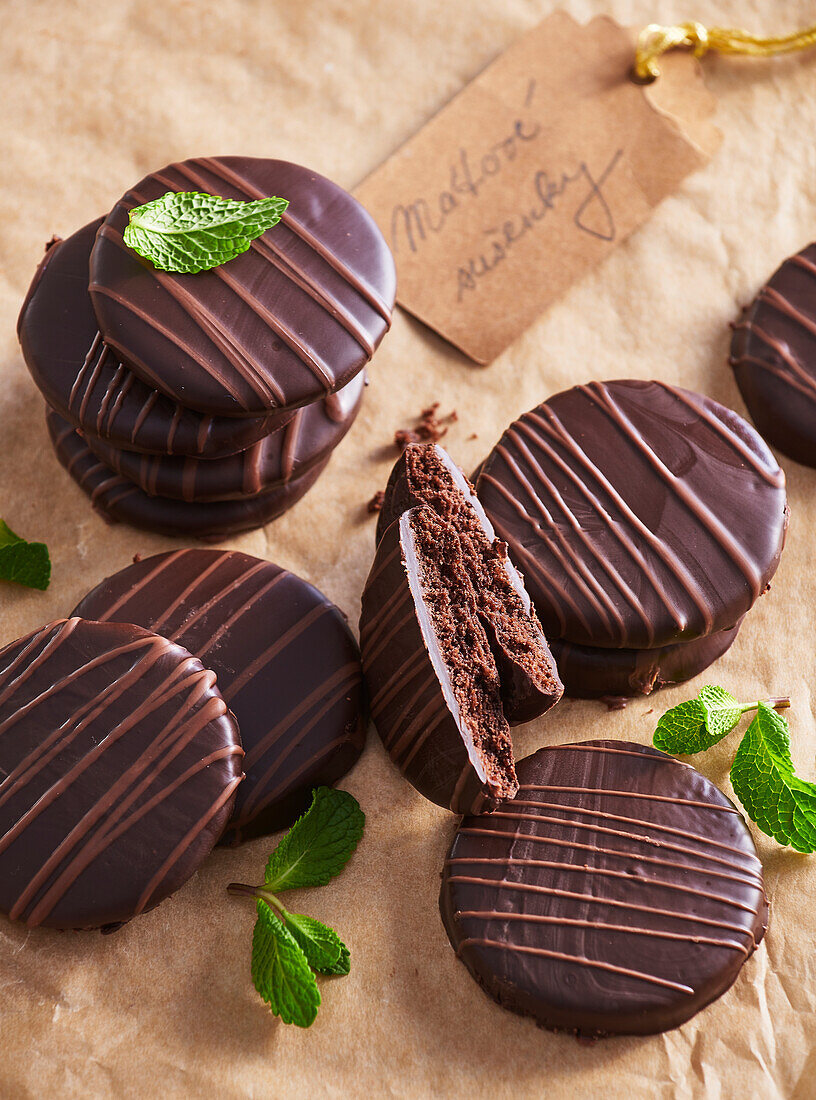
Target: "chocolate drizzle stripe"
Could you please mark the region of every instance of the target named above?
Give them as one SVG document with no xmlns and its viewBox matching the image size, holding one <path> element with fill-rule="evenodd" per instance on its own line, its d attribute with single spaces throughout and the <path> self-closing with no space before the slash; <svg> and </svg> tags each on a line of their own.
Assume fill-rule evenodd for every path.
<svg viewBox="0 0 816 1100">
<path fill-rule="evenodd" d="M 695 923 L 707 926 L 721 928 L 738 935 L 746 934 L 750 937 L 753 947 L 757 946 L 753 934 L 749 929 L 730 922 L 718 920 L 693 913 L 687 913 L 596 895 L 529 883 L 481 878 L 477 876 L 450 875 L 448 882 L 493 887 L 498 891 L 505 890 L 525 892 L 553 897 L 561 897 L 588 903 L 645 913 L 688 923 Z M 748 909 L 752 913 L 756 913 L 755 909 Z"/>
<path fill-rule="evenodd" d="M 614 973 L 690 995 L 695 991 L 690 987 L 645 973 L 613 964 L 543 948 L 530 947 L 486 939 L 475 938 L 471 937 L 463 940 L 456 951 L 459 955 L 467 946 L 480 946 L 538 956 Z"/>
<path fill-rule="evenodd" d="M 156 620 L 153 629 L 158 630 L 166 625 L 172 615 L 183 605 L 190 602 L 193 594 L 223 565 L 230 565 L 226 559 L 215 557 L 212 562 L 198 573 L 194 578 L 176 597 Z M 172 641 L 177 641 L 198 620 L 218 605 L 222 598 L 245 580 L 249 579 L 264 567 L 260 562 L 239 578 L 238 585 L 231 585 L 221 589 L 209 600 L 197 606 L 191 613 L 170 635 Z"/>
<path fill-rule="evenodd" d="M 366 635 L 367 659 L 371 663 L 378 659 L 383 649 L 387 647 L 392 638 L 398 634 L 412 619 L 416 621 L 416 615 L 410 592 L 405 590 L 399 593 L 399 598 L 387 619 L 381 624 L 380 628 Z M 408 611 L 398 620 L 395 612 L 408 604 Z M 373 639 L 377 639 L 377 644 L 373 645 Z"/>
<path fill-rule="evenodd" d="M 206 644 L 198 648 L 198 654 L 201 658 L 208 653 L 215 647 L 226 632 L 232 629 L 235 625 L 258 601 L 262 599 L 282 580 L 288 575 L 286 571 L 282 570 L 265 583 L 231 614 L 220 625 Z M 206 605 L 209 612 L 220 600 L 235 592 L 239 587 L 237 580 L 223 590 Z M 245 579 L 256 574 L 260 570 L 269 571 L 268 563 L 264 562 L 257 567 L 243 573 L 241 579 Z M 199 617 L 197 612 L 184 625 L 184 630 Z"/>
<path fill-rule="evenodd" d="M 305 740 L 315 727 L 329 712 L 348 690 L 356 677 L 347 676 L 338 686 L 332 685 L 335 689 L 328 688 L 328 695 L 322 700 L 323 704 L 315 713 L 288 742 L 276 756 L 273 763 L 253 786 L 253 793 L 247 798 L 244 808 L 244 813 L 254 815 L 259 808 L 260 797 L 267 784 L 294 750 Z M 309 703 L 311 707 L 323 694 L 322 690 L 312 693 Z M 276 796 L 276 790 L 266 792 L 270 799 Z M 280 739 L 280 732 L 277 737 L 270 740 L 270 746 Z M 291 773 L 286 779 L 287 786 L 291 781 Z M 307 760 L 303 766 L 311 766 L 311 761 Z"/>
<path fill-rule="evenodd" d="M 304 410 L 298 409 L 291 421 L 284 427 L 284 443 L 282 451 L 281 466 L 284 479 L 288 480 L 293 475 L 298 440 L 301 432 Z"/>
<path fill-rule="evenodd" d="M 97 332 L 81 367 L 76 377 L 69 395 L 69 409 L 73 407 L 73 403 L 77 394 L 77 390 L 87 371 L 92 360 L 96 354 L 102 339 L 101 334 Z M 87 387 L 83 402 L 80 408 L 84 408 L 88 398 L 88 394 L 91 387 Z"/>
<path fill-rule="evenodd" d="M 249 769 L 259 762 L 274 745 L 284 737 L 293 726 L 297 725 L 315 704 L 322 701 L 323 705 L 302 728 L 297 739 L 290 744 L 297 744 L 303 736 L 308 733 L 333 704 L 354 684 L 360 680 L 360 669 L 356 664 L 347 664 L 339 668 L 320 686 L 301 699 L 296 708 L 287 713 L 285 717 L 260 738 L 247 753 L 244 766 Z M 288 754 L 286 752 L 276 755 L 275 766 Z"/>
<path fill-rule="evenodd" d="M 330 606 L 320 604 L 311 609 L 300 621 L 277 638 L 275 642 L 263 652 L 243 670 L 229 686 L 224 694 L 228 702 L 264 667 L 268 664 L 287 646 L 310 626 L 331 610 Z"/>
<path fill-rule="evenodd" d="M 799 310 L 784 296 L 770 286 L 766 286 L 759 293 L 758 300 L 766 303 L 784 315 L 789 317 L 811 334 L 816 336 L 816 323 Z"/>
<path fill-rule="evenodd" d="M 110 621 L 123 605 L 132 599 L 152 582 L 165 570 L 187 552 L 184 548 L 170 553 L 140 580 L 127 590 L 98 617 L 98 621 Z M 163 615 L 159 621 L 164 621 Z"/>
<path fill-rule="evenodd" d="M 706 422 L 712 430 L 728 443 L 730 447 L 739 453 L 745 460 L 769 485 L 782 489 L 785 484 L 784 472 L 779 468 L 770 471 L 767 466 L 741 438 L 720 419 L 716 417 L 703 405 L 695 406 L 683 390 L 662 382 L 664 389 L 673 394 L 677 400 Z"/>
<path fill-rule="evenodd" d="M 580 743 L 572 744 L 571 743 L 548 746 L 548 751 L 577 751 L 606 754 L 625 755 L 636 757 L 641 763 L 644 759 L 644 752 L 627 749 L 615 748 L 589 743 Z M 678 760 L 674 760 L 675 765 L 682 768 L 688 768 L 692 766 Z"/>
<path fill-rule="evenodd" d="M 666 860 L 625 849 L 608 848 L 555 837 L 551 835 L 538 836 L 529 833 L 514 834 L 528 842 L 542 844 L 548 846 L 575 849 L 617 858 L 627 862 L 635 861 L 675 869 L 679 866 L 690 872 L 696 872 L 707 877 L 715 877 L 750 886 L 761 885 L 761 874 L 748 867 L 744 868 L 745 875 L 734 874 L 708 867 L 702 867 L 694 863 L 679 863 L 675 860 Z M 685 847 L 661 841 L 659 847 L 668 851 L 676 852 L 686 857 L 692 854 L 701 860 L 717 863 L 724 866 L 733 867 L 729 861 L 697 851 L 691 852 Z M 462 835 L 489 836 L 504 839 L 508 837 L 507 831 L 463 826 L 459 831 Z"/>
<path fill-rule="evenodd" d="M 738 567 L 749 585 L 754 599 L 758 599 L 763 587 L 760 571 L 731 533 L 702 500 L 685 482 L 671 471 L 648 444 L 602 383 L 594 382 L 580 388 L 589 394 L 594 394 L 598 399 L 600 406 L 643 455 L 658 475 L 690 512 L 712 536 Z"/>
<path fill-rule="evenodd" d="M 399 691 L 413 680 L 417 674 L 427 670 L 427 657 L 423 650 L 418 650 L 408 661 L 394 669 L 393 673 L 385 680 L 379 690 L 371 696 L 370 704 L 373 713 L 388 705 Z"/>
<path fill-rule="evenodd" d="M 644 524 L 601 470 L 588 456 L 575 438 L 567 429 L 550 407 L 545 408 L 548 423 L 535 412 L 527 414 L 528 418 L 539 424 L 550 436 L 560 442 L 582 468 L 601 488 L 610 498 L 639 535 L 650 545 L 701 612 L 705 622 L 711 624 L 711 615 L 708 603 L 701 589 L 691 574 L 671 548 Z M 603 508 L 603 517 L 619 543 L 643 569 L 646 578 L 672 615 L 677 627 L 682 630 L 688 625 L 680 616 L 659 580 L 640 553 L 632 537 L 615 523 L 607 511 Z M 587 486 L 587 498 L 599 511 L 602 507 L 600 500 Z"/>
<path fill-rule="evenodd" d="M 348 740 L 347 735 L 342 735 L 325 746 L 317 753 L 304 762 L 294 771 L 288 774 L 282 782 L 268 792 L 264 796 L 255 806 L 255 815 L 261 812 L 284 792 L 295 787 L 302 775 L 331 754 Z M 239 831 L 252 819 L 242 813 L 233 818 L 231 826 Z"/>
<path fill-rule="evenodd" d="M 529 784 L 519 786 L 519 792 L 526 790 L 531 791 L 566 791 L 578 793 L 596 794 L 606 797 L 619 797 L 668 803 L 699 808 L 722 813 L 738 814 L 737 808 L 730 806 L 720 806 L 713 803 L 641 792 L 612 790 L 603 788 L 592 788 L 549 785 L 537 785 Z M 513 804 L 534 806 L 540 804 L 535 801 L 525 802 L 516 797 Z"/>
<path fill-rule="evenodd" d="M 171 343 L 177 346 L 211 377 L 219 381 L 234 400 L 244 408 L 239 391 L 232 381 L 216 370 L 199 351 L 182 339 L 177 333 L 160 322 L 156 316 L 150 317 L 117 291 L 98 283 L 90 283 L 89 291 L 106 296 L 153 328 Z M 161 377 L 149 364 L 137 359 L 131 354 L 133 361 L 144 375 L 149 378 L 156 389 L 160 389 Z M 101 232 L 109 239 L 123 248 L 127 248 L 120 235 L 113 230 L 104 225 Z M 224 354 L 231 363 L 233 357 L 224 349 Z M 202 331 L 207 331 L 202 324 Z M 208 331 L 206 335 L 214 335 Z"/>
<path fill-rule="evenodd" d="M 254 393 L 265 400 L 274 399 L 278 404 L 283 404 L 283 395 L 272 379 L 262 374 L 258 369 L 254 361 L 224 328 L 218 315 L 207 308 L 178 276 L 154 268 L 151 272 L 156 281 L 194 320 L 212 343 L 227 359 L 240 379 L 247 383 Z M 267 319 L 260 314 L 261 306 L 255 299 L 243 297 L 247 292 L 242 289 L 240 293 L 235 290 L 234 281 L 221 267 L 212 268 L 210 272 L 223 281 L 249 305 L 252 311 L 269 325 Z M 120 232 L 105 224 L 99 232 L 123 251 L 129 251 Z M 229 388 L 221 373 L 212 371 L 204 360 L 199 357 L 199 361 L 211 375 L 224 382 L 225 387 L 239 400 L 238 393 Z M 133 311 L 158 329 L 154 319 L 131 307 Z M 130 191 L 137 202 L 145 201 L 136 191 Z M 282 333 L 277 333 L 283 339 L 287 339 Z M 92 289 L 98 289 L 94 283 Z"/>
<path fill-rule="evenodd" d="M 73 633 L 79 621 L 78 617 L 60 621 L 47 641 L 43 650 L 32 662 L 25 663 L 30 653 L 53 627 L 45 626 L 29 640 L 18 655 L 13 659 L 0 677 L 0 688 L 6 687 L 0 694 L 0 705 L 6 701 L 10 693 L 16 689 L 19 684 L 23 683 L 48 656 Z M 15 671 L 21 665 L 25 665 L 21 676 L 9 682 Z"/>
<path fill-rule="evenodd" d="M 407 768 L 423 745 L 447 717 L 447 713 L 442 696 L 434 692 L 434 697 L 418 712 L 413 721 L 406 726 L 399 738 L 395 741 L 384 742 L 394 758 L 402 768 Z"/>
<path fill-rule="evenodd" d="M 64 858 L 82 842 L 83 847 L 28 914 L 27 923 L 32 927 L 45 920 L 84 868 L 107 846 L 104 841 L 110 829 L 136 800 L 194 738 L 207 723 L 225 712 L 219 701 L 214 698 L 183 723 L 182 718 L 189 710 L 184 702 L 174 714 L 161 738 L 155 740 L 105 792 L 58 845 L 22 891 L 10 913 L 13 920 L 19 918 Z M 191 696 L 199 700 L 202 694 L 202 683 L 211 685 L 215 680 L 195 672 L 179 683 L 174 692 L 153 693 L 147 700 L 153 704 L 146 709 L 138 708 L 141 718 L 189 688 Z M 117 727 L 116 735 L 105 739 L 111 743 L 119 739 L 119 731 L 128 732 L 139 720 L 128 720 Z M 159 767 L 149 770 L 157 758 L 162 759 Z M 93 752 L 87 755 L 95 759 L 102 754 Z M 95 835 L 90 831 L 98 825 Z M 83 862 L 84 852 L 88 858 Z"/>
<path fill-rule="evenodd" d="M 601 500 L 564 460 L 555 448 L 545 440 L 544 434 L 554 441 L 558 441 L 576 456 L 577 444 L 570 436 L 571 446 L 567 446 L 563 436 L 566 430 L 561 426 L 561 440 L 558 432 L 534 410 L 518 423 L 519 428 L 523 427 L 541 451 L 548 456 L 587 502 L 591 505 L 620 545 L 641 569 L 666 609 L 674 616 L 678 626 L 684 625 L 678 620 L 673 600 L 660 580 L 649 567 L 645 557 L 635 542 L 622 531 L 619 524 L 614 522 Z M 609 563 L 607 555 L 601 552 L 587 533 L 575 520 L 583 541 L 610 576 L 626 599 L 635 609 L 649 628 L 652 637 L 651 622 L 641 600 L 617 570 Z M 599 474 L 582 452 L 585 467 L 590 466 Z M 526 421 L 536 425 L 540 432 L 535 432 Z"/>
<path fill-rule="evenodd" d="M 280 221 L 309 246 L 353 288 L 386 322 L 390 327 L 391 319 L 391 311 L 375 290 L 358 274 L 353 271 L 328 249 L 287 210 Z M 267 197 L 241 175 L 212 158 L 199 158 L 194 162 L 216 177 L 223 180 L 252 199 L 262 199 Z"/>
<path fill-rule="evenodd" d="M 578 551 L 565 536 L 556 520 L 514 458 L 505 451 L 505 461 L 511 464 L 519 484 L 523 486 L 534 508 L 538 510 L 554 536 L 564 551 L 564 555 L 556 552 L 555 546 L 551 544 L 551 552 L 555 553 L 570 576 L 598 610 L 602 621 L 613 637 L 610 617 L 617 621 L 618 634 L 623 634 L 624 625 L 622 616 L 611 597 L 596 579 L 588 564 L 584 563 Z M 506 435 L 513 439 L 516 446 L 538 477 L 538 482 L 548 493 L 559 508 L 568 524 L 578 535 L 581 542 L 590 549 L 596 559 L 611 577 L 617 588 L 621 588 L 615 571 L 595 549 L 556 488 L 550 481 L 515 425 L 508 429 Z M 631 603 L 631 592 L 625 584 L 621 590 L 627 600 Z M 537 532 L 541 528 L 532 517 L 528 517 L 528 521 Z M 643 619 L 642 609 L 636 600 L 635 608 Z M 526 432 L 535 437 L 535 433 L 526 427 Z"/>
<path fill-rule="evenodd" d="M 551 809 L 614 821 L 624 824 L 638 825 L 658 831 L 694 840 L 702 844 L 716 847 L 740 856 L 747 855 L 743 850 L 711 839 L 703 836 L 654 822 L 566 804 L 538 802 L 536 805 L 546 809 Z M 613 834 L 641 840 L 645 843 L 652 843 L 659 846 L 661 842 L 646 835 L 620 832 L 616 830 L 602 830 L 601 826 L 581 823 L 573 820 L 533 814 L 518 814 L 505 811 L 498 811 L 492 816 L 503 819 L 529 821 L 542 821 L 572 828 L 598 829 L 600 831 L 609 831 Z M 695 854 L 695 849 L 689 849 L 689 854 Z"/>
<path fill-rule="evenodd" d="M 464 910 L 457 913 L 457 917 L 502 921 L 516 921 L 586 928 L 603 932 L 618 932 L 693 943 L 704 943 L 714 946 L 737 950 L 748 957 L 752 951 L 746 944 L 725 939 L 673 932 L 662 929 L 653 929 L 566 917 L 557 917 L 541 914 L 518 913 L 499 911 Z"/>
<path fill-rule="evenodd" d="M 783 383 L 795 389 L 811 402 L 816 398 L 816 379 L 811 379 L 805 370 L 787 350 L 784 344 L 776 340 L 753 322 L 746 322 L 734 327 L 754 334 L 770 348 L 772 353 L 783 359 L 790 369 L 790 374 L 778 364 L 766 359 L 743 353 L 737 358 L 731 356 L 730 361 L 733 366 L 749 364 L 773 375 Z"/>
<path fill-rule="evenodd" d="M 105 828 L 75 856 L 31 912 L 28 923 L 37 924 L 43 920 L 84 870 L 119 838 L 142 818 L 163 802 L 192 778 L 218 761 L 243 752 L 238 745 L 231 745 L 212 752 L 194 764 L 169 784 L 156 793 L 134 812 L 114 826 L 114 822 L 120 817 L 119 808 L 105 820 Z"/>
<path fill-rule="evenodd" d="M 136 916 L 148 906 L 151 899 L 159 888 L 171 869 L 220 810 L 233 796 L 243 777 L 239 776 L 232 779 L 221 794 L 215 800 L 209 810 L 189 831 L 167 858 L 148 884 L 138 902 L 135 911 Z"/>
<path fill-rule="evenodd" d="M 636 874 L 583 864 L 509 857 L 462 857 L 450 858 L 445 861 L 445 866 L 449 866 L 462 864 L 510 867 L 547 867 L 552 869 L 579 873 L 590 876 L 595 875 L 629 881 L 634 886 L 671 890 L 699 897 L 709 901 L 739 909 L 749 913 L 756 914 L 755 908 L 725 896 L 698 889 L 681 882 L 673 882 L 652 877 L 640 878 Z"/>
<path fill-rule="evenodd" d="M 374 353 L 375 347 L 356 319 L 326 288 L 315 281 L 304 268 L 297 265 L 291 257 L 275 246 L 274 240 L 268 240 L 265 234 L 251 243 L 250 248 L 278 269 L 287 278 L 322 307 L 337 321 L 341 324 L 364 350 L 369 359 Z M 178 174 L 187 179 L 203 191 L 208 193 L 208 185 L 205 179 L 190 168 L 188 163 L 177 163 L 173 167 Z M 228 178 L 225 171 L 216 171 L 210 167 L 212 173 L 229 182 L 248 199 L 267 197 L 256 189 L 248 189 L 249 185 L 244 181 L 239 184 Z M 175 191 L 175 183 L 161 173 L 154 173 L 154 177 Z M 231 177 L 237 180 L 234 173 L 229 173 Z"/>
<path fill-rule="evenodd" d="M 518 463 L 500 443 L 496 449 L 502 456 L 507 466 L 511 469 L 520 488 L 524 489 L 534 502 L 544 519 L 552 538 L 549 542 L 549 551 L 561 565 L 564 571 L 577 588 L 598 611 L 601 620 L 609 635 L 613 636 L 611 621 L 607 612 L 609 605 L 597 596 L 598 583 L 573 550 L 551 515 L 533 489 Z M 505 499 L 536 535 L 540 535 L 542 528 L 517 499 L 490 472 L 482 475 Z M 528 560 L 531 564 L 531 571 L 551 590 L 557 583 L 532 556 Z M 558 590 L 561 599 L 572 608 L 577 618 L 589 629 L 588 619 L 562 585 Z M 498 533 L 508 541 L 508 533 L 503 533 L 504 525 L 499 523 L 498 516 L 493 521 Z M 518 550 L 520 543 L 514 539 L 513 544 L 514 550 Z M 505 434 L 511 435 L 512 429 Z"/>
</svg>

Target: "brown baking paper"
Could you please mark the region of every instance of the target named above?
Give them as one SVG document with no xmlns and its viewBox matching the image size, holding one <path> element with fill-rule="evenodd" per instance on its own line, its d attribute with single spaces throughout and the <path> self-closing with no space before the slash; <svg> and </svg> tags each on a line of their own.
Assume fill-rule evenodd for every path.
<svg viewBox="0 0 816 1100">
<path fill-rule="evenodd" d="M 345 872 L 327 887 L 293 896 L 293 907 L 335 925 L 352 950 L 349 977 L 322 981 L 323 1005 L 309 1032 L 281 1025 L 266 1010 L 249 982 L 252 905 L 225 895 L 227 882 L 257 879 L 272 844 L 263 840 L 213 855 L 177 895 L 111 936 L 29 930 L 0 917 L 0 1097 L 226 1098 L 407 1097 L 686 1099 L 813 1098 L 816 1078 L 816 860 L 781 848 L 755 831 L 771 900 L 771 925 L 765 942 L 726 995 L 683 1027 L 663 1036 L 579 1043 L 503 1011 L 483 994 L 449 948 L 437 911 L 438 874 L 454 828 L 452 816 L 426 802 L 396 775 L 373 730 L 363 759 L 344 783 L 367 811 L 367 834 Z M 180 544 L 99 519 L 50 453 L 38 394 L 25 372 L 14 333 L 16 314 L 45 242 L 55 231 L 64 235 L 105 211 L 143 172 L 184 156 L 237 153 L 295 158 L 353 188 L 488 63 L 552 10 L 544 0 L 353 3 L 349 0 L 309 0 L 293 5 L 227 0 L 207 2 L 4 0 L 0 36 L 0 513 L 19 534 L 48 541 L 54 561 L 53 583 L 45 594 L 0 585 L 0 643 L 68 612 L 90 586 L 140 553 L 154 553 Z M 278 522 L 227 544 L 277 561 L 319 585 L 357 621 L 360 592 L 371 561 L 374 522 L 363 507 L 391 468 L 390 436 L 433 400 L 460 413 L 445 442 L 458 462 L 472 470 L 511 419 L 564 386 L 594 378 L 661 376 L 744 410 L 726 362 L 730 322 L 781 260 L 816 236 L 816 189 L 812 147 L 816 121 L 816 58 L 804 54 L 770 63 L 708 58 L 703 64 L 725 142 L 709 166 L 689 176 L 633 235 L 574 285 L 487 369 L 480 369 L 402 311 L 370 367 L 371 384 L 358 421 L 307 498 Z M 793 758 L 804 776 L 815 779 L 816 725 L 813 718 L 816 474 L 785 459 L 792 515 L 788 544 L 772 589 L 751 612 L 732 650 L 703 678 L 610 714 L 598 703 L 565 702 L 544 719 L 513 733 L 520 756 L 548 743 L 602 736 L 649 742 L 657 714 L 707 682 L 719 682 L 742 698 L 790 692 Z M 778 33 L 779 5 L 702 0 L 671 15 Z M 565 6 L 580 21 L 603 10 L 630 26 L 669 16 L 661 4 L 624 0 L 600 6 L 578 0 Z M 736 734 L 696 761 L 725 790 Z M 784 30 L 812 22 L 812 4 L 788 0 Z"/>
<path fill-rule="evenodd" d="M 367 179 L 355 192 L 376 218 L 393 251 L 398 268 L 398 303 L 479 363 L 489 363 L 529 325 L 551 301 L 603 259 L 651 214 L 652 209 L 689 173 L 701 167 L 717 144 L 706 118 L 714 104 L 701 90 L 697 70 L 687 63 L 672 66 L 671 111 L 658 109 L 668 82 L 649 91 L 631 82 L 632 38 L 626 30 L 604 15 L 583 26 L 560 10 L 521 37 Z"/>
</svg>

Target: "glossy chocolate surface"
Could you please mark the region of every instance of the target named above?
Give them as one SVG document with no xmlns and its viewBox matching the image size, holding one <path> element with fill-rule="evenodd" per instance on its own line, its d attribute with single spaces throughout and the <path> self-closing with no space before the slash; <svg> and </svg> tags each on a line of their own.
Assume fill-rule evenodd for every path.
<svg viewBox="0 0 816 1100">
<path fill-rule="evenodd" d="M 370 214 L 345 190 L 309 169 L 283 161 L 235 157 L 189 159 L 146 176 L 115 205 L 98 234 L 90 259 L 90 294 L 103 338 L 144 382 L 186 406 L 208 414 L 244 417 L 308 404 L 345 386 L 366 364 L 389 327 L 396 287 L 393 257 Z M 254 241 L 248 251 L 212 270 L 189 276 L 159 271 L 125 245 L 122 236 L 131 209 L 170 191 L 197 191 L 245 201 L 276 195 L 290 201 L 280 223 Z"/>
<path fill-rule="evenodd" d="M 362 403 L 365 380 L 362 372 L 342 390 L 295 411 L 287 423 L 245 451 L 218 460 L 140 455 L 117 449 L 91 438 L 85 439 L 89 447 L 102 462 L 137 485 L 149 495 L 202 503 L 251 497 L 264 493 L 304 474 L 314 465 L 326 461 L 335 447 L 350 429 Z"/>
<path fill-rule="evenodd" d="M 31 285 L 17 324 L 25 361 L 33 378 L 49 405 L 78 430 L 118 448 L 150 454 L 222 457 L 251 446 L 289 418 L 291 411 L 248 419 L 206 416 L 183 407 L 140 380 L 101 339 L 88 292 L 88 262 L 95 235 L 102 222 L 101 218 L 49 247 Z"/>
<path fill-rule="evenodd" d="M 661 687 L 689 680 L 701 673 L 726 652 L 735 640 L 741 623 L 733 628 L 690 641 L 653 649 L 637 650 L 622 648 L 617 649 L 583 646 L 563 641 L 552 642 L 552 649 L 567 696 L 575 698 L 631 698 L 648 695 Z"/>
<path fill-rule="evenodd" d="M 476 489 L 499 536 L 508 542 L 511 557 L 519 567 L 548 637 L 596 647 L 656 648 L 732 628 L 765 590 L 778 566 L 787 524 L 784 475 L 759 434 L 736 414 L 710 399 L 660 382 L 616 381 L 575 387 L 553 397 L 512 424 L 481 468 Z"/>
<path fill-rule="evenodd" d="M 544 1026 L 590 1035 L 655 1033 L 677 1027 L 729 988 L 765 933 L 768 914 L 761 865 L 743 818 L 725 796 L 695 769 L 655 750 L 627 742 L 594 741 L 543 749 L 518 764 L 519 793 L 488 818 L 464 818 L 444 866 L 440 908 L 451 943 L 476 980 L 504 1007 L 533 1017 Z"/>
<path fill-rule="evenodd" d="M 816 466 L 816 245 L 812 244 L 784 262 L 742 315 L 734 330 L 730 361 L 741 393 L 756 427 L 766 440 L 786 455 L 807 466 Z"/>
<path fill-rule="evenodd" d="M 238 728 L 216 686 L 214 674 L 180 646 L 136 626 L 88 622 L 76 618 L 51 623 L 0 650 L 0 908 L 13 919 L 56 928 L 112 927 L 156 906 L 189 878 L 212 848 L 230 816 L 242 769 Z"/>
<path fill-rule="evenodd" d="M 58 459 L 74 480 L 90 498 L 94 508 L 109 521 L 126 523 L 163 534 L 214 541 L 271 522 L 299 500 L 313 485 L 328 462 L 328 457 L 313 465 L 302 474 L 259 495 L 235 500 L 194 503 L 150 496 L 129 479 L 122 477 L 99 460 L 73 428 L 52 410 L 48 410 L 46 417 L 49 433 Z"/>
<path fill-rule="evenodd" d="M 73 614 L 104 621 L 131 622 L 160 633 L 197 655 L 217 676 L 217 683 L 240 728 L 246 778 L 239 789 L 234 810 L 223 840 L 231 843 L 286 827 L 309 806 L 313 787 L 334 784 L 355 764 L 365 743 L 367 716 L 358 648 L 341 611 L 312 585 L 274 564 L 237 552 L 204 549 L 183 549 L 146 558 L 103 580 L 78 605 Z"/>
</svg>

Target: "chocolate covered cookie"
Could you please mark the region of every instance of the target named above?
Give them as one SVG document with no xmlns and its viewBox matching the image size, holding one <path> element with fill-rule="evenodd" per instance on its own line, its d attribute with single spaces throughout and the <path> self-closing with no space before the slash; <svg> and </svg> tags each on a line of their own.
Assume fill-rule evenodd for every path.
<svg viewBox="0 0 816 1100">
<path fill-rule="evenodd" d="M 816 245 L 812 244 L 784 262 L 741 316 L 734 328 L 730 360 L 738 386 L 754 423 L 764 438 L 783 453 L 805 465 L 816 466 Z"/>
<path fill-rule="evenodd" d="M 46 417 L 49 433 L 58 459 L 71 476 L 90 498 L 95 509 L 110 521 L 126 523 L 162 534 L 190 537 L 214 541 L 271 522 L 299 500 L 313 485 L 328 462 L 330 456 L 312 465 L 300 475 L 257 495 L 233 500 L 193 503 L 148 495 L 133 482 L 115 472 L 96 457 L 81 436 L 53 410 L 48 410 Z"/>
<path fill-rule="evenodd" d="M 788 523 L 784 475 L 762 438 L 736 414 L 708 398 L 663 383 L 626 380 L 577 386 L 553 397 L 512 424 L 482 466 L 476 490 L 500 538 L 504 539 L 525 581 L 548 637 L 592 647 L 653 649 L 732 629 L 768 586 L 778 564 Z"/>
<path fill-rule="evenodd" d="M 246 449 L 291 418 L 292 410 L 251 418 L 204 416 L 176 403 L 139 379 L 101 338 L 88 292 L 88 266 L 91 247 L 103 219 L 99 219 L 65 239 L 49 245 L 21 310 L 17 329 L 28 369 L 48 404 L 88 438 L 101 440 L 116 448 L 151 454 L 220 457 Z"/>
<path fill-rule="evenodd" d="M 393 469 L 386 488 L 377 526 L 377 539 L 381 538 L 389 525 L 407 509 L 423 504 L 432 508 L 458 535 L 464 563 L 472 578 L 479 618 L 485 630 L 499 671 L 505 715 L 511 724 L 529 721 L 543 714 L 560 699 L 563 690 L 559 675 L 521 577 L 507 556 L 505 544 L 496 541 L 495 533 L 471 485 L 443 448 L 437 444 L 413 444 L 406 447 Z"/>
<path fill-rule="evenodd" d="M 455 837 L 444 867 L 439 909 L 452 945 L 473 976 L 502 1006 L 534 1018 L 544 1026 L 588 1035 L 649 1034 L 677 1027 L 726 991 L 762 938 L 769 918 L 761 866 L 744 820 L 727 798 L 695 769 L 653 749 L 625 742 L 592 741 L 543 749 L 518 764 L 519 793 L 488 818 L 465 818 Z"/>
<path fill-rule="evenodd" d="M 362 402 L 365 380 L 362 372 L 340 391 L 295 411 L 284 427 L 277 429 L 247 450 L 218 460 L 140 455 L 118 449 L 90 437 L 85 439 L 92 452 L 109 467 L 136 484 L 149 495 L 200 503 L 231 500 L 256 496 L 269 491 L 303 475 L 316 464 L 324 464 L 354 422 Z"/>
<path fill-rule="evenodd" d="M 311 403 L 346 386 L 371 357 L 388 328 L 395 295 L 395 273 L 392 255 L 374 220 L 345 190 L 309 169 L 282 161 L 235 156 L 190 159 L 147 175 L 116 204 L 99 231 L 90 258 L 90 294 L 102 337 L 143 381 L 183 405 L 211 415 L 254 417 Z M 157 270 L 123 243 L 129 210 L 168 193 L 196 191 L 244 201 L 278 195 L 290 203 L 280 222 L 229 263 L 192 276 Z"/>
<path fill-rule="evenodd" d="M 116 926 L 157 905 L 190 877 L 214 845 L 229 819 L 240 778 L 242 753 L 237 726 L 217 688 L 215 675 L 181 646 L 133 625 L 95 623 L 76 618 L 48 624 L 0 651 L 0 910 L 32 926 L 81 929 Z"/>
<path fill-rule="evenodd" d="M 313 787 L 335 784 L 354 765 L 364 747 L 367 719 L 358 648 L 342 613 L 326 596 L 302 579 L 272 563 L 237 552 L 202 549 L 184 549 L 145 558 L 103 580 L 78 605 L 73 613 L 100 621 L 133 622 L 160 633 L 194 653 L 217 675 L 217 683 L 240 727 L 246 777 L 238 792 L 232 816 L 222 840 L 236 842 L 286 827 L 308 807 Z"/>
</svg>

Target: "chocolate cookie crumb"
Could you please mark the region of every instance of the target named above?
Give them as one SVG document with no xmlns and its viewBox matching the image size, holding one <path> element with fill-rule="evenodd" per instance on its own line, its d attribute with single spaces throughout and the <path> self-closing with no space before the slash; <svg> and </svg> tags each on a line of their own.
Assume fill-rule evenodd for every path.
<svg viewBox="0 0 816 1100">
<path fill-rule="evenodd" d="M 367 512 L 370 514 L 374 514 L 379 513 L 382 509 L 385 495 L 384 490 L 377 490 L 367 504 Z"/>
</svg>

